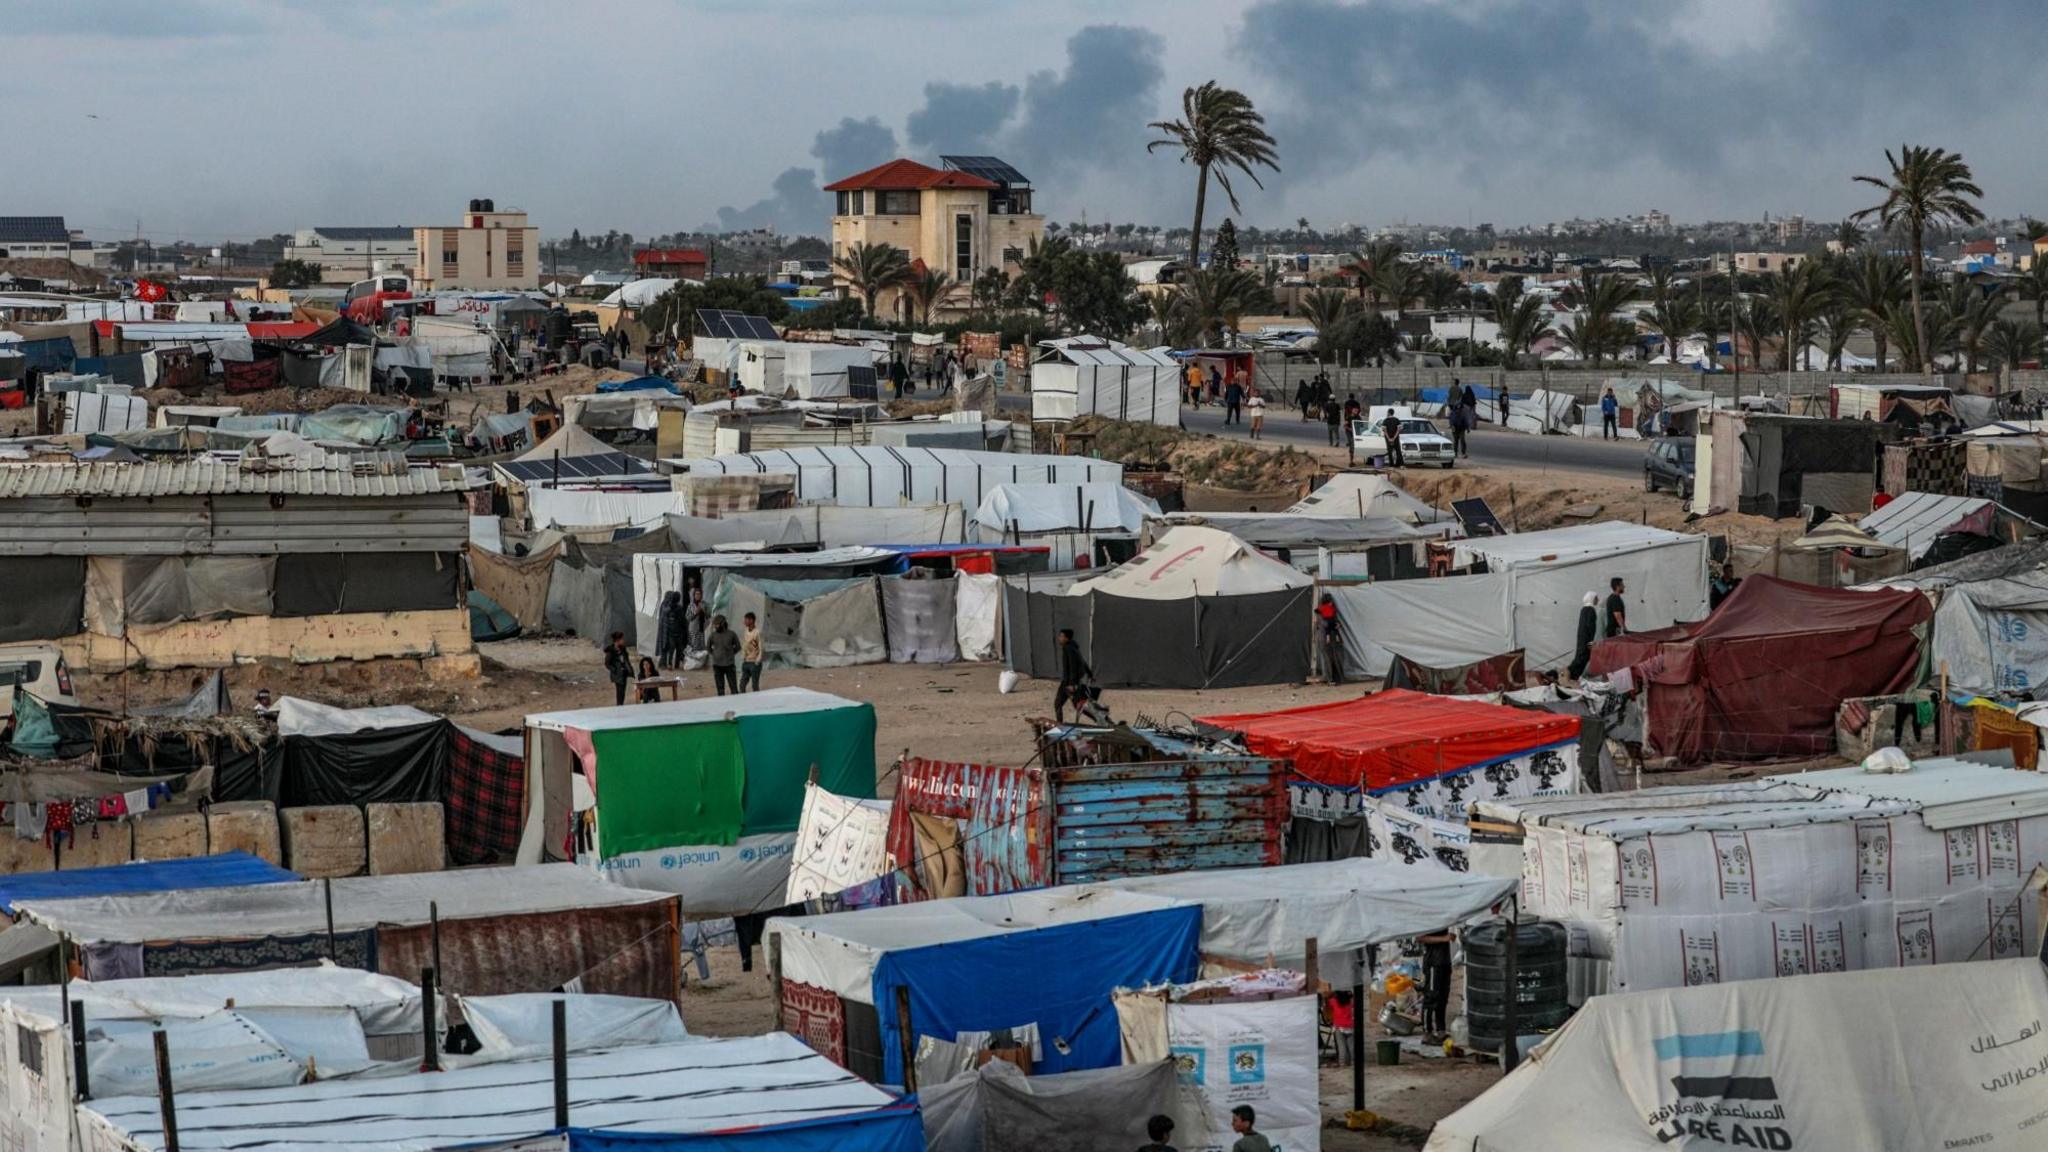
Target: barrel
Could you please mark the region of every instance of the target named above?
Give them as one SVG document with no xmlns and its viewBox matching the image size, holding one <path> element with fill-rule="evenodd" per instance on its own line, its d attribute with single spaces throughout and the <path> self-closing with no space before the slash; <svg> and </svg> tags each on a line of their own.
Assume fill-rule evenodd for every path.
<svg viewBox="0 0 2048 1152">
<path fill-rule="evenodd" d="M 1525 922 L 1517 928 L 1516 1025 L 1522 1035 L 1556 1028 L 1570 1016 L 1566 967 L 1568 936 L 1565 928 L 1554 921 Z M 1502 1047 L 1507 990 L 1505 951 L 1507 926 L 1497 922 L 1470 928 L 1462 935 L 1466 960 L 1465 987 L 1465 1012 L 1471 1049 L 1496 1052 Z"/>
</svg>

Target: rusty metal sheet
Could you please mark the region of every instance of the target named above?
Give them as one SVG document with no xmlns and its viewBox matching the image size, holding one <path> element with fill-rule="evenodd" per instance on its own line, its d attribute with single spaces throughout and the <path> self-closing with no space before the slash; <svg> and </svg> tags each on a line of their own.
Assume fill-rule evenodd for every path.
<svg viewBox="0 0 2048 1152">
<path fill-rule="evenodd" d="M 1287 811 L 1287 769 L 1278 761 L 1252 757 L 1207 757 L 1202 759 L 1069 766 L 1051 772 L 1054 878 L 1057 883 L 1077 883 L 1205 869 L 1280 864 Z"/>
<path fill-rule="evenodd" d="M 1043 798 L 1043 772 L 1033 769 L 913 759 L 904 762 L 891 815 L 889 838 L 891 851 L 914 899 L 924 897 L 917 889 L 917 869 L 909 865 L 916 855 L 916 841 L 910 818 L 915 813 L 945 817 L 961 821 L 961 845 L 968 895 L 989 895 L 1048 885 L 1052 880 L 1045 846 L 1048 836 Z"/>
</svg>

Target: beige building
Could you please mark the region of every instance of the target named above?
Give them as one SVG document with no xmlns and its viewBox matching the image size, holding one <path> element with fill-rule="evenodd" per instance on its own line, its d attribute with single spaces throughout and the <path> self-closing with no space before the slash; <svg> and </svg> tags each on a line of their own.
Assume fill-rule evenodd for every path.
<svg viewBox="0 0 2048 1152">
<path fill-rule="evenodd" d="M 1736 271 L 1747 274 L 1772 274 L 1796 267 L 1806 259 L 1805 254 L 1777 252 L 1738 252 L 1733 254 Z M 1725 273 L 1728 269 L 1729 253 L 1717 253 L 1713 259 L 1714 271 Z"/>
<path fill-rule="evenodd" d="M 321 266 L 321 282 L 331 284 L 348 284 L 368 278 L 373 270 L 396 270 L 411 275 L 418 264 L 415 229 L 403 227 L 344 227 L 329 226 L 299 230 L 283 253 L 285 259 L 306 261 Z"/>
<path fill-rule="evenodd" d="M 417 292 L 492 289 L 535 289 L 539 283 L 539 229 L 528 225 L 526 212 L 517 210 L 497 211 L 491 199 L 471 200 L 460 225 L 414 229 L 418 265 L 413 276 Z"/>
<path fill-rule="evenodd" d="M 1044 238 L 1044 218 L 1032 210 L 1030 182 L 1013 168 L 993 157 L 941 157 L 942 169 L 901 158 L 825 186 L 836 196 L 831 238 L 835 260 L 860 244 L 888 244 L 905 251 L 914 267 L 942 269 L 954 285 L 935 312 L 966 308 L 973 281 L 991 267 L 1016 274 L 1033 243 Z M 912 306 L 904 292 L 892 289 L 877 300 L 877 311 L 909 320 Z"/>
</svg>

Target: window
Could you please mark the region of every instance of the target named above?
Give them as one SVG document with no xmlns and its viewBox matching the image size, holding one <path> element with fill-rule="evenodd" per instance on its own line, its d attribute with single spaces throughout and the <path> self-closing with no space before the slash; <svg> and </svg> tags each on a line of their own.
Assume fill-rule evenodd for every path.
<svg viewBox="0 0 2048 1152">
<path fill-rule="evenodd" d="M 39 1034 L 24 1025 L 17 1024 L 17 1046 L 19 1054 L 19 1060 L 24 1069 L 40 1077 L 45 1075 L 43 1052 Z"/>
<path fill-rule="evenodd" d="M 845 190 L 836 192 L 835 214 L 842 216 L 850 214 L 851 194 Z"/>
<path fill-rule="evenodd" d="M 1021 265 L 1025 255 L 1023 249 L 1015 246 L 1011 246 L 1003 248 L 1002 257 L 1005 264 L 1016 264 Z"/>
<path fill-rule="evenodd" d="M 970 214 L 960 214 L 955 217 L 954 279 L 964 283 L 970 283 L 974 277 L 973 245 L 974 217 Z"/>
<path fill-rule="evenodd" d="M 32 660 L 20 663 L 0 664 L 0 687 L 9 687 L 15 685 L 33 685 L 39 680 L 41 673 L 40 662 Z"/>
<path fill-rule="evenodd" d="M 866 203 L 865 190 L 854 190 L 851 194 L 851 215 L 858 216 L 866 216 Z"/>
<path fill-rule="evenodd" d="M 913 190 L 889 190 L 877 192 L 879 214 L 888 215 L 916 215 L 920 213 L 920 193 Z"/>
</svg>

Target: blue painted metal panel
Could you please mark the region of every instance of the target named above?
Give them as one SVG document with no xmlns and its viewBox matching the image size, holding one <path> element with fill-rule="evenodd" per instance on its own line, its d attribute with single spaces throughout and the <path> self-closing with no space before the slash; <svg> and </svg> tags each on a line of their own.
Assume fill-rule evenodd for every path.
<svg viewBox="0 0 2048 1152">
<path fill-rule="evenodd" d="M 1205 757 L 1198 759 L 1066 767 L 1050 770 L 1055 880 L 1059 883 L 1078 883 L 1194 870 L 1280 864 L 1287 811 L 1286 768 L 1273 760 L 1250 757 Z"/>
</svg>

